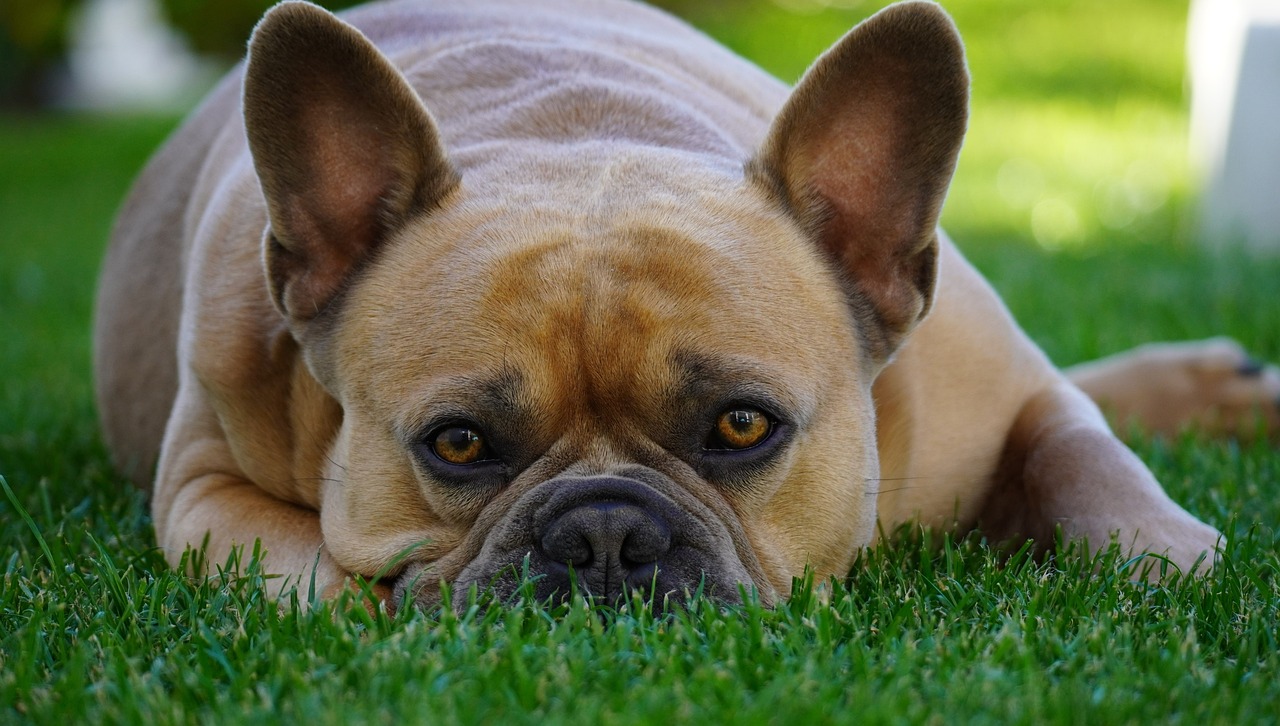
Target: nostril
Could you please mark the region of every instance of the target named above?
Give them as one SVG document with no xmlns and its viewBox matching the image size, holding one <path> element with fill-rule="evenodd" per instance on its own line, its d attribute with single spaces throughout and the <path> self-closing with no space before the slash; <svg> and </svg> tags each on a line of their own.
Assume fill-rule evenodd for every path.
<svg viewBox="0 0 1280 726">
<path fill-rule="evenodd" d="M 572 565 L 579 568 L 589 566 L 593 558 L 593 549 L 590 542 L 581 530 L 571 526 L 566 526 L 560 519 L 546 531 L 541 540 L 543 552 L 554 561 L 564 564 Z"/>
<path fill-rule="evenodd" d="M 634 527 L 626 536 L 620 549 L 621 561 L 627 566 L 645 565 L 656 562 L 670 550 L 670 533 L 665 524 L 646 516 L 646 526 Z"/>
<path fill-rule="evenodd" d="M 545 556 L 555 562 L 572 566 L 579 570 L 594 568 L 609 570 L 620 567 L 625 570 L 652 565 L 660 561 L 671 548 L 671 531 L 662 519 L 634 504 L 612 500 L 604 500 L 581 505 L 560 514 L 543 529 L 538 540 Z"/>
</svg>

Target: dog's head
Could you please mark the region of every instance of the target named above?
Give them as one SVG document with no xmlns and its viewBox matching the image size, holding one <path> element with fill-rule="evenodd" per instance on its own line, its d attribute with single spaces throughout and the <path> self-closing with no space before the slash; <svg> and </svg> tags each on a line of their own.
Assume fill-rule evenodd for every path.
<svg viewBox="0 0 1280 726">
<path fill-rule="evenodd" d="M 526 564 L 541 595 L 567 591 L 572 577 L 589 593 L 610 597 L 636 587 L 660 595 L 703 588 L 732 601 L 744 585 L 771 601 L 806 569 L 841 574 L 873 533 L 878 470 L 871 385 L 877 373 L 930 305 L 936 274 L 936 222 L 966 124 L 967 78 L 957 34 L 941 9 L 926 3 L 897 4 L 856 28 L 815 63 L 778 114 L 755 156 L 730 163 L 673 149 L 623 144 L 505 144 L 450 153 L 428 109 L 392 65 L 358 32 L 315 6 L 288 2 L 267 15 L 252 40 L 245 87 L 245 125 L 271 219 L 264 252 L 268 284 L 313 373 L 343 408 L 320 511 L 331 555 L 352 571 L 373 574 L 398 561 L 402 594 L 423 604 L 437 600 L 441 581 L 510 591 Z"/>
</svg>

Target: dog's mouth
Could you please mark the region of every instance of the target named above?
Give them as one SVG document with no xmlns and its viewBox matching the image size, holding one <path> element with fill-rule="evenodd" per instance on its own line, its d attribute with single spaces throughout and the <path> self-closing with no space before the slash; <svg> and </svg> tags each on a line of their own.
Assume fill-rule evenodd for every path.
<svg viewBox="0 0 1280 726">
<path fill-rule="evenodd" d="M 743 591 L 758 586 L 744 561 L 730 525 L 688 497 L 677 498 L 635 477 L 610 475 L 590 477 L 558 477 L 538 485 L 520 499 L 486 535 L 477 555 L 451 578 L 438 563 L 414 564 L 399 576 L 395 590 L 396 602 L 429 608 L 443 603 L 445 578 L 449 579 L 451 607 L 462 609 L 473 591 L 505 602 L 517 598 L 559 602 L 576 595 L 611 604 L 637 597 L 660 606 L 681 602 L 701 593 L 726 603 L 740 602 Z M 770 592 L 759 592 L 761 600 L 772 600 Z"/>
</svg>

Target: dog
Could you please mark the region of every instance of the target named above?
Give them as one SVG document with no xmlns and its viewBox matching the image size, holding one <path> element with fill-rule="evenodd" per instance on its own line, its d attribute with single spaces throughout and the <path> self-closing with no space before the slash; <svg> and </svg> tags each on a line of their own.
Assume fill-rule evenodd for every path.
<svg viewBox="0 0 1280 726">
<path fill-rule="evenodd" d="M 729 603 L 749 592 L 775 604 L 804 573 L 844 576 L 862 549 L 906 521 L 1052 544 L 1056 535 L 1161 556 L 1185 571 L 1210 568 L 1223 536 L 1173 503 L 1141 461 L 1114 436 L 1094 399 L 1159 431 L 1198 421 L 1236 430 L 1260 410 L 1274 429 L 1280 378 L 1227 340 L 1149 347 L 1063 374 L 1021 331 L 995 293 L 936 225 L 967 125 L 968 75 L 956 27 L 934 3 L 896 3 L 863 22 L 820 57 L 792 90 L 663 12 L 624 0 L 480 0 L 464 3 L 402 1 L 364 6 L 339 17 L 299 0 L 274 6 L 253 32 L 246 64 L 223 81 L 147 165 L 123 206 L 102 270 L 94 332 L 97 396 L 105 439 L 117 465 L 151 492 L 156 538 L 174 567 L 201 545 L 212 563 L 259 542 L 277 595 L 293 585 L 332 597 L 361 575 L 392 605 L 439 605 L 446 583 L 457 599 L 473 586 L 509 596 L 527 571 L 539 598 L 578 588 L 596 597 L 705 591 Z"/>
</svg>

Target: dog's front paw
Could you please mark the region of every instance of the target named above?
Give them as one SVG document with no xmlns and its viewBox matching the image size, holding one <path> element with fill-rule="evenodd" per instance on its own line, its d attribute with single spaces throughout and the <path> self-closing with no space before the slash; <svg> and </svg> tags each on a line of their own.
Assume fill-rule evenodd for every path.
<svg viewBox="0 0 1280 726">
<path fill-rule="evenodd" d="M 327 547 L 322 548 L 313 576 L 312 595 L 319 601 L 330 602 L 345 599 L 352 604 L 360 604 L 373 616 L 381 608 L 385 607 L 388 612 L 394 612 L 395 608 L 393 597 L 394 580 L 390 578 L 370 579 L 355 574 L 338 564 L 331 556 Z"/>
<path fill-rule="evenodd" d="M 346 576 L 321 592 L 321 599 L 329 601 L 337 600 L 345 596 L 350 597 L 352 602 L 361 604 L 370 615 L 375 615 L 384 608 L 388 614 L 394 615 L 396 610 L 393 594 L 395 585 L 382 580 L 370 581 L 352 576 Z"/>
<path fill-rule="evenodd" d="M 1261 435 L 1280 443 L 1280 369 L 1251 357 L 1238 342 L 1224 337 L 1199 341 L 1152 344 L 1068 370 L 1069 377 L 1114 417 L 1121 430 L 1133 425 L 1155 433 L 1173 435 L 1190 428 L 1213 435 L 1252 440 Z"/>
</svg>

